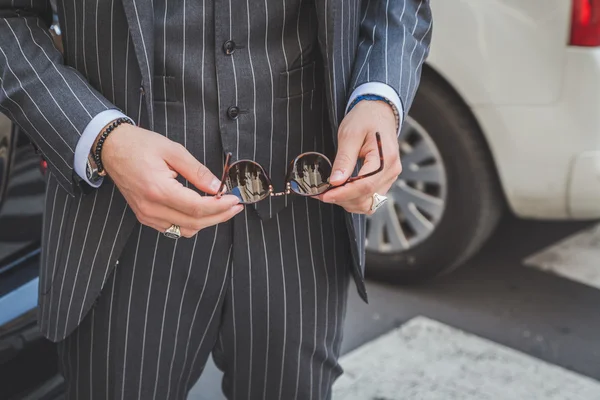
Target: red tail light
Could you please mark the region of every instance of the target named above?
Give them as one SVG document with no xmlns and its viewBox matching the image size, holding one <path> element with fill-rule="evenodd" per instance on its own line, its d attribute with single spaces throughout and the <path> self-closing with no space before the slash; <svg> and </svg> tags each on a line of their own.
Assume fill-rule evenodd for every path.
<svg viewBox="0 0 600 400">
<path fill-rule="evenodd" d="M 47 168 L 47 161 L 43 159 L 40 162 L 40 169 L 43 175 L 45 175 Z"/>
<path fill-rule="evenodd" d="M 600 46 L 600 0 L 572 0 L 573 2 L 572 22 L 571 31 L 570 45 L 574 46 L 593 47 Z"/>
</svg>

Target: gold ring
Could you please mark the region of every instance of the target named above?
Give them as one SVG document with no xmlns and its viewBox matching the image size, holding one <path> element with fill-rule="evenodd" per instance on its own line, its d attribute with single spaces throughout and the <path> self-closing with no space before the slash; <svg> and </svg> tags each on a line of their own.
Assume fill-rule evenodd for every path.
<svg viewBox="0 0 600 400">
<path fill-rule="evenodd" d="M 174 224 L 170 226 L 164 233 L 165 236 L 172 239 L 177 239 L 181 237 L 181 234 L 180 227 L 177 225 Z"/>
</svg>

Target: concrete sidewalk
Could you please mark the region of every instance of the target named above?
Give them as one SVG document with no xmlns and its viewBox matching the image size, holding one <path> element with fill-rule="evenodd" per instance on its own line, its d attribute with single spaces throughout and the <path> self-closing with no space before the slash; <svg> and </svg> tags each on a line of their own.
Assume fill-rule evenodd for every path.
<svg viewBox="0 0 600 400">
<path fill-rule="evenodd" d="M 423 317 L 416 317 L 396 330 L 392 331 L 344 356 L 341 361 L 346 373 L 334 385 L 334 400 L 524 400 L 600 400 L 600 383 L 562 368 L 544 362 L 514 350 Z"/>
</svg>

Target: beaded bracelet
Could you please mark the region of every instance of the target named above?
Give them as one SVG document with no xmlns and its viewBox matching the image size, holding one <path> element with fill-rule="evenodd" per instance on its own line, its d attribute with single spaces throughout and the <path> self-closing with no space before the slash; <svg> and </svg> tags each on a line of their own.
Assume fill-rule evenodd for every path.
<svg viewBox="0 0 600 400">
<path fill-rule="evenodd" d="M 123 117 L 113 121 L 110 125 L 107 126 L 100 136 L 97 143 L 94 154 L 94 161 L 96 162 L 98 174 L 101 175 L 105 175 L 103 165 L 101 159 L 101 153 L 103 145 L 105 141 L 109 134 L 113 132 L 115 128 L 124 123 L 133 125 L 133 122 L 128 118 Z"/>
</svg>

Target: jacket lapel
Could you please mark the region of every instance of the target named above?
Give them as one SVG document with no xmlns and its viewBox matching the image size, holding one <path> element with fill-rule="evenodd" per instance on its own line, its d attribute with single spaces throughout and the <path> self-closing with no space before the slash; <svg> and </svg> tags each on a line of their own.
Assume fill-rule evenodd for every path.
<svg viewBox="0 0 600 400">
<path fill-rule="evenodd" d="M 128 21 L 129 29 L 131 34 L 137 60 L 141 71 L 143 92 L 145 95 L 145 100 L 150 128 L 153 129 L 153 89 L 152 85 L 154 73 L 154 13 L 152 0 L 122 0 L 125 13 Z"/>
</svg>

